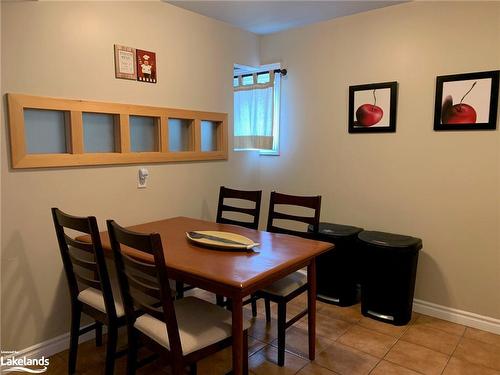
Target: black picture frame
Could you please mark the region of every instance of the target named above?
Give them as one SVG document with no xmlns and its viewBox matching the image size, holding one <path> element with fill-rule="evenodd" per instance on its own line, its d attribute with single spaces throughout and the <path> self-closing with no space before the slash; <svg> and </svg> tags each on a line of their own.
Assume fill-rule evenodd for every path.
<svg viewBox="0 0 500 375">
<path fill-rule="evenodd" d="M 397 99 L 398 85 L 397 81 L 379 83 L 349 86 L 349 106 L 348 133 L 379 133 L 396 132 Z M 359 106 L 360 100 L 368 95 L 367 91 L 371 91 L 374 98 L 374 103 L 364 103 Z M 376 90 L 383 90 L 383 103 L 377 106 Z M 371 109 L 377 109 L 373 112 Z"/>
<path fill-rule="evenodd" d="M 482 130 L 495 130 L 497 120 L 499 89 L 499 70 L 489 71 L 459 74 L 440 76 L 436 77 L 436 89 L 435 104 L 434 127 L 434 131 L 459 131 Z M 459 104 L 452 104 L 457 101 Z"/>
</svg>

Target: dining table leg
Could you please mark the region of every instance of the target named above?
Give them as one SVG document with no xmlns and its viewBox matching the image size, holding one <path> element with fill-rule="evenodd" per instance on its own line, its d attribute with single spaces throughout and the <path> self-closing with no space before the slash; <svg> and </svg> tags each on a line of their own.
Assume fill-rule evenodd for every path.
<svg viewBox="0 0 500 375">
<path fill-rule="evenodd" d="M 244 358 L 243 357 L 244 346 L 243 339 L 244 341 L 243 326 L 243 310 L 242 297 L 237 298 L 232 298 L 232 340 L 233 338 L 232 351 L 233 373 L 235 375 L 247 375 L 243 373 L 245 369 L 243 365 Z"/>
<path fill-rule="evenodd" d="M 315 259 L 312 259 L 309 264 L 307 268 L 307 279 L 309 287 L 308 290 L 308 328 L 309 350 L 309 358 L 311 361 L 315 359 L 316 328 L 316 263 Z"/>
</svg>

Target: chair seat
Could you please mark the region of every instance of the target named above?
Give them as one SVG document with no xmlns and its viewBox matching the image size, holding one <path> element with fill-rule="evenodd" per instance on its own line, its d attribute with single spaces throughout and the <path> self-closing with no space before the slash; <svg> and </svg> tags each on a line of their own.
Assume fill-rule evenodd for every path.
<svg viewBox="0 0 500 375">
<path fill-rule="evenodd" d="M 176 314 L 183 355 L 187 355 L 198 350 L 225 339 L 232 336 L 232 313 L 220 307 L 195 297 L 187 297 L 173 302 Z M 134 327 L 169 350 L 170 348 L 165 322 L 157 319 L 148 314 L 145 314 L 136 319 Z M 250 321 L 244 320 L 243 325 L 244 331 L 250 327 Z"/>
<path fill-rule="evenodd" d="M 102 292 L 94 288 L 87 288 L 79 293 L 78 300 L 91 306 L 100 311 L 106 313 L 103 295 Z M 122 317 L 125 314 L 123 305 L 121 300 L 115 300 L 115 305 L 116 313 L 118 318 Z M 120 295 L 115 293 L 115 297 L 118 297 Z"/>
<path fill-rule="evenodd" d="M 261 291 L 270 294 L 285 297 L 299 288 L 307 284 L 307 272 L 302 269 L 288 275 L 265 288 Z"/>
</svg>

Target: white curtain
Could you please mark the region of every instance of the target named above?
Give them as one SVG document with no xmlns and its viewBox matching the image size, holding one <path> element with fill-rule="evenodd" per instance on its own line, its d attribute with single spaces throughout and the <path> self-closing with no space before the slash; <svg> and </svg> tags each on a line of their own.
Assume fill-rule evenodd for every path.
<svg viewBox="0 0 500 375">
<path fill-rule="evenodd" d="M 253 74 L 253 84 L 249 85 L 243 85 L 242 77 L 238 77 L 238 86 L 234 87 L 234 149 L 249 149 L 272 150 L 273 146 L 274 91 L 274 73 L 272 70 L 269 74 L 269 82 L 265 83 L 257 83 L 257 75 Z"/>
</svg>

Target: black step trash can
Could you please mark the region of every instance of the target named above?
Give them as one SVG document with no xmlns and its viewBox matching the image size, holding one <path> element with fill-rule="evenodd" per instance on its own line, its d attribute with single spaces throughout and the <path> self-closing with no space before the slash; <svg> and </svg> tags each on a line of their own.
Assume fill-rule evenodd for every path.
<svg viewBox="0 0 500 375">
<path fill-rule="evenodd" d="M 361 306 L 362 314 L 369 317 L 396 325 L 405 325 L 410 321 L 411 317 L 418 258 L 419 251 L 422 247 L 422 239 L 403 235 L 373 231 L 364 231 L 358 234 L 358 242 L 362 265 L 361 284 Z"/>
<path fill-rule="evenodd" d="M 356 261 L 356 244 L 357 236 L 363 229 L 358 227 L 321 222 L 319 226 L 319 230 L 317 239 L 321 241 L 333 243 L 335 248 L 321 255 L 317 259 L 317 299 L 329 303 L 335 304 L 341 306 L 350 306 L 359 302 L 358 284 L 359 266 Z M 309 226 L 309 231 L 312 231 L 312 226 Z"/>
</svg>

